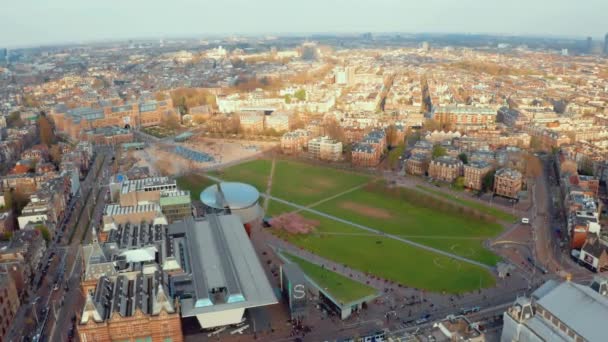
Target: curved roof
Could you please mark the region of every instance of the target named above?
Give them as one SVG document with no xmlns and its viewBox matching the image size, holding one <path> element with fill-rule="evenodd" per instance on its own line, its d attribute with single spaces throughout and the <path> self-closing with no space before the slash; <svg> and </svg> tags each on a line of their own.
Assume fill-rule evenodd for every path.
<svg viewBox="0 0 608 342">
<path fill-rule="evenodd" d="M 227 207 L 234 210 L 237 209 L 247 208 L 258 202 L 260 194 L 257 189 L 249 184 L 234 182 L 223 182 L 207 187 L 200 195 L 200 199 L 202 203 L 209 207 L 220 209 Z"/>
</svg>

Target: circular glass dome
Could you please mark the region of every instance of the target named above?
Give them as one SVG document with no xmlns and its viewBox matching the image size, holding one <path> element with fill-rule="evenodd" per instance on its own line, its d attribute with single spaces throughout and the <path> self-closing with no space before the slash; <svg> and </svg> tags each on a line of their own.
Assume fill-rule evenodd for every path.
<svg viewBox="0 0 608 342">
<path fill-rule="evenodd" d="M 210 186 L 200 193 L 200 201 L 207 206 L 212 208 L 221 209 L 228 207 L 233 210 L 247 208 L 257 203 L 260 195 L 256 188 L 248 184 L 236 182 L 221 182 L 221 183 Z"/>
</svg>

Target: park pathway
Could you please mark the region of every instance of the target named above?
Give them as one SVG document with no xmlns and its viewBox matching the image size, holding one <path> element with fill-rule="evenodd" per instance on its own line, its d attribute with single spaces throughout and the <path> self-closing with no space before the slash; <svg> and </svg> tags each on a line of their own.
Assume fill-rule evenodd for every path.
<svg viewBox="0 0 608 342">
<path fill-rule="evenodd" d="M 304 206 L 307 208 L 311 208 L 319 205 L 326 202 L 342 196 L 346 194 L 360 189 L 370 183 L 368 182 L 346 190 L 337 194 L 331 196 L 311 204 Z M 293 212 L 297 212 L 296 213 L 301 211 L 304 209 L 299 209 Z"/>
<path fill-rule="evenodd" d="M 276 162 L 276 157 L 273 157 L 272 161 L 270 174 L 268 180 L 266 192 L 266 195 L 263 206 L 264 212 L 267 212 L 270 199 L 269 198 L 271 191 L 275 170 Z"/>
</svg>

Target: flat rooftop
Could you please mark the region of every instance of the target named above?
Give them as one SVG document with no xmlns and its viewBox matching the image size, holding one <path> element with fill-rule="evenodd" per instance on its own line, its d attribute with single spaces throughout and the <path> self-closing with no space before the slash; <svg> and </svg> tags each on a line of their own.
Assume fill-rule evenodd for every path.
<svg viewBox="0 0 608 342">
<path fill-rule="evenodd" d="M 156 190 L 165 190 L 161 187 L 165 185 L 168 187 L 165 189 L 171 189 L 176 188 L 176 181 L 168 178 L 170 177 L 151 177 L 147 178 L 133 180 L 127 180 L 122 183 L 121 190 L 121 194 L 125 194 L 131 192 L 137 191 Z"/>
<path fill-rule="evenodd" d="M 238 216 L 234 215 L 218 215 L 210 214 L 203 220 L 190 219 L 172 224 L 169 228 L 169 233 L 176 239 L 182 239 L 186 240 L 185 258 L 190 261 L 190 277 L 185 278 L 190 282 L 188 286 L 184 286 L 181 290 L 190 294 L 193 298 L 185 298 L 181 299 L 182 316 L 187 317 L 208 313 L 270 305 L 278 302 L 258 258 Z"/>
</svg>

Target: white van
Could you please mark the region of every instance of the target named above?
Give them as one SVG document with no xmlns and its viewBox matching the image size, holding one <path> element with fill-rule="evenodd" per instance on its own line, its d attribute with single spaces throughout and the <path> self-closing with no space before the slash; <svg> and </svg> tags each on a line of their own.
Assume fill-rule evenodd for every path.
<svg viewBox="0 0 608 342">
<path fill-rule="evenodd" d="M 521 219 L 522 224 L 529 224 L 530 222 L 529 218 L 527 218 L 525 217 Z"/>
</svg>

